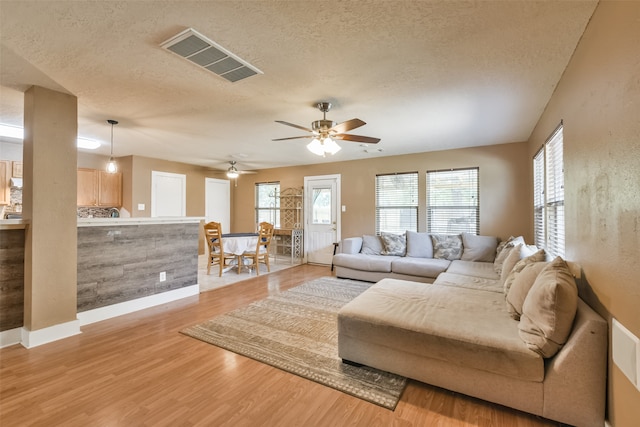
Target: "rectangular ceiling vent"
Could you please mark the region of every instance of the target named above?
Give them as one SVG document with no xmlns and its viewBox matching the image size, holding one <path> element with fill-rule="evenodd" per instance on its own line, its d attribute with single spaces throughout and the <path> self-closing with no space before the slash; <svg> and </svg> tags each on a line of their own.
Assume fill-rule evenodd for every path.
<svg viewBox="0 0 640 427">
<path fill-rule="evenodd" d="M 259 69 L 253 66 L 191 28 L 189 28 L 174 36 L 161 44 L 161 47 L 170 51 L 222 77 L 231 82 L 235 82 L 257 74 L 264 74 Z"/>
</svg>

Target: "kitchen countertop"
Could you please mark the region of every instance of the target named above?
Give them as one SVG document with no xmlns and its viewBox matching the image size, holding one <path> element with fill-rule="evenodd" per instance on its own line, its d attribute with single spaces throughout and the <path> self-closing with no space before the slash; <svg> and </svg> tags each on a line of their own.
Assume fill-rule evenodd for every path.
<svg viewBox="0 0 640 427">
<path fill-rule="evenodd" d="M 128 218 L 78 218 L 78 227 L 107 226 L 145 225 L 160 224 L 198 223 L 206 218 L 202 217 L 130 217 Z"/>
<path fill-rule="evenodd" d="M 4 220 L 0 220 L 0 230 L 25 229 L 28 224 L 29 224 L 29 220 L 15 219 L 2 219 Z"/>
</svg>

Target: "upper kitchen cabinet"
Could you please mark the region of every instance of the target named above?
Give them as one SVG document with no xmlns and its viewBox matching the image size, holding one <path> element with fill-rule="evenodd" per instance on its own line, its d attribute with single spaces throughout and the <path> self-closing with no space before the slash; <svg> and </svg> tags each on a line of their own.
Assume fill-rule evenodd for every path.
<svg viewBox="0 0 640 427">
<path fill-rule="evenodd" d="M 120 207 L 122 204 L 122 173 L 118 172 L 114 173 L 110 173 L 103 171 L 99 171 L 98 184 L 98 205 L 108 207 Z"/>
<path fill-rule="evenodd" d="M 84 207 L 100 206 L 101 207 L 120 207 L 122 204 L 122 175 L 120 172 L 114 173 L 109 173 L 104 171 L 92 169 L 78 169 L 77 174 L 77 205 Z"/>
<path fill-rule="evenodd" d="M 12 171 L 11 176 L 14 178 L 22 178 L 23 176 L 23 162 L 19 161 L 12 161 Z"/>
<path fill-rule="evenodd" d="M 0 163 L 0 205 L 10 205 L 10 189 L 11 165 L 10 161 L 1 160 Z"/>
</svg>

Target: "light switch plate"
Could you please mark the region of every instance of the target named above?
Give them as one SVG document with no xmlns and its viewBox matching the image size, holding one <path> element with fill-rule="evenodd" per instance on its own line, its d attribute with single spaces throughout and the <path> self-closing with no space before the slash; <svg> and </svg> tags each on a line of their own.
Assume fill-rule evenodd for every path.
<svg viewBox="0 0 640 427">
<path fill-rule="evenodd" d="M 145 209 L 145 204 L 141 203 L 139 203 L 137 207 L 138 211 L 144 211 Z"/>
<path fill-rule="evenodd" d="M 639 378 L 640 374 L 640 339 L 614 318 L 612 321 L 612 352 L 613 360 L 616 365 L 632 383 L 634 386 L 640 390 Z"/>
</svg>

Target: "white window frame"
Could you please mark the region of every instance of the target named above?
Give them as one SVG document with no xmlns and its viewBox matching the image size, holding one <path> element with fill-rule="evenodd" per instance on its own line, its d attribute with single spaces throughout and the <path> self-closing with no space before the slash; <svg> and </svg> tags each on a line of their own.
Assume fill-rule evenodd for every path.
<svg viewBox="0 0 640 427">
<path fill-rule="evenodd" d="M 280 181 L 275 182 L 261 182 L 255 184 L 255 209 L 256 231 L 260 222 L 265 221 L 273 224 L 275 228 L 280 228 Z M 261 200 L 260 193 L 260 186 L 274 186 L 275 188 L 267 195 L 265 200 Z"/>
<path fill-rule="evenodd" d="M 563 146 L 563 123 L 561 122 L 534 157 L 533 162 L 534 204 L 534 234 L 536 246 L 544 249 L 551 256 L 565 256 L 564 179 Z"/>
<path fill-rule="evenodd" d="M 376 182 L 375 186 L 376 196 L 376 206 L 375 210 L 376 222 L 376 234 L 378 235 L 382 232 L 396 233 L 399 234 L 409 231 L 418 231 L 418 183 L 419 175 L 417 171 L 415 172 L 408 172 L 376 175 Z"/>
<path fill-rule="evenodd" d="M 463 232 L 479 235 L 480 227 L 479 178 L 479 167 L 426 171 L 426 216 L 427 232 L 442 234 L 459 234 Z M 461 181 L 462 186 L 453 186 L 445 181 L 455 178 Z M 441 197 L 447 190 L 451 190 L 450 197 Z M 443 220 L 448 221 L 445 228 L 442 224 Z"/>
</svg>

